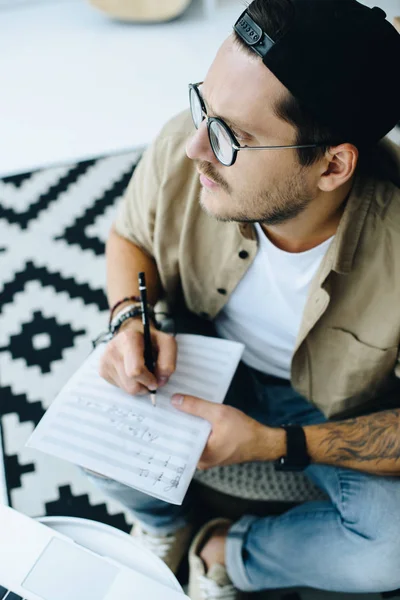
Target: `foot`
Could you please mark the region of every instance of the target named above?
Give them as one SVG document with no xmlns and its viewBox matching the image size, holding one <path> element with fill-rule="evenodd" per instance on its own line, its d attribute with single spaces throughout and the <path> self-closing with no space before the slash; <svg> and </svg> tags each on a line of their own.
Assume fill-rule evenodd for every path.
<svg viewBox="0 0 400 600">
<path fill-rule="evenodd" d="M 230 523 L 223 526 L 216 527 L 212 532 L 211 536 L 205 543 L 200 552 L 200 558 L 203 560 L 206 570 L 210 569 L 215 563 L 225 566 L 225 546 L 227 534 L 230 526 Z"/>
<path fill-rule="evenodd" d="M 140 523 L 136 523 L 131 530 L 131 536 L 144 547 L 163 560 L 173 573 L 176 575 L 181 562 L 188 550 L 193 531 L 193 526 L 189 524 L 169 534 L 159 534 L 147 531 Z"/>
<path fill-rule="evenodd" d="M 226 534 L 231 522 L 225 519 L 216 519 L 206 524 L 198 533 L 193 541 L 189 550 L 189 565 L 190 569 L 189 578 L 189 596 L 191 600 L 241 600 L 243 597 L 242 593 L 234 587 L 229 577 L 224 563 L 225 561 L 224 555 Z"/>
</svg>

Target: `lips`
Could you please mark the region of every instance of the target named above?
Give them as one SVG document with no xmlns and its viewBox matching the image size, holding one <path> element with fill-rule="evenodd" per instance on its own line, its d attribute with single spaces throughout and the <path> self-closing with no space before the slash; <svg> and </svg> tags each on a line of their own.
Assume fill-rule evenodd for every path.
<svg viewBox="0 0 400 600">
<path fill-rule="evenodd" d="M 200 173 L 200 183 L 205 187 L 211 189 L 219 187 L 219 184 L 205 176 L 205 175 Z"/>
</svg>

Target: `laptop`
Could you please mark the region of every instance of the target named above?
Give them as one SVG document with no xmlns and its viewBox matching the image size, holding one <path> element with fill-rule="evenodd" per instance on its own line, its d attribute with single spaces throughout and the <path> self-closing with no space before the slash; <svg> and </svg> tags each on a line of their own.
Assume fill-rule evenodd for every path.
<svg viewBox="0 0 400 600">
<path fill-rule="evenodd" d="M 184 593 L 170 588 L 148 576 L 120 564 L 112 559 L 95 553 L 83 547 L 67 537 L 36 521 L 6 506 L 0 505 L 0 600 L 164 600 L 188 600 Z"/>
</svg>

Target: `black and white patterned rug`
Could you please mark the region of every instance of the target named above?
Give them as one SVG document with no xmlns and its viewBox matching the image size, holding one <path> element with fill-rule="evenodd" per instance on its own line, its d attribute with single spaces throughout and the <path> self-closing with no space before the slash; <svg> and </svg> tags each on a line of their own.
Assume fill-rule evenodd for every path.
<svg viewBox="0 0 400 600">
<path fill-rule="evenodd" d="M 91 342 L 106 326 L 108 312 L 105 291 L 105 244 L 118 201 L 125 189 L 140 156 L 140 150 L 119 155 L 41 170 L 0 180 L 0 439 L 0 461 L 5 468 L 0 468 L 0 501 L 6 501 L 14 508 L 30 516 L 53 515 L 70 515 L 96 519 L 127 531 L 132 522 L 119 504 L 108 500 L 72 465 L 25 447 L 25 442 L 58 392 L 92 349 Z"/>
</svg>

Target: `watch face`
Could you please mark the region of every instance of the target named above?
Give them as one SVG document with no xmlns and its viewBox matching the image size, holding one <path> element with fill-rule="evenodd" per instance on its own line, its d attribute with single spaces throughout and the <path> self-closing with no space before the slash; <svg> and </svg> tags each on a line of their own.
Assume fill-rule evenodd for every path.
<svg viewBox="0 0 400 600">
<path fill-rule="evenodd" d="M 283 456 L 274 462 L 274 466 L 275 470 L 280 471 L 302 471 L 310 464 L 310 460 L 308 459 L 301 463 L 292 461 L 289 460 L 287 456 Z"/>
</svg>

